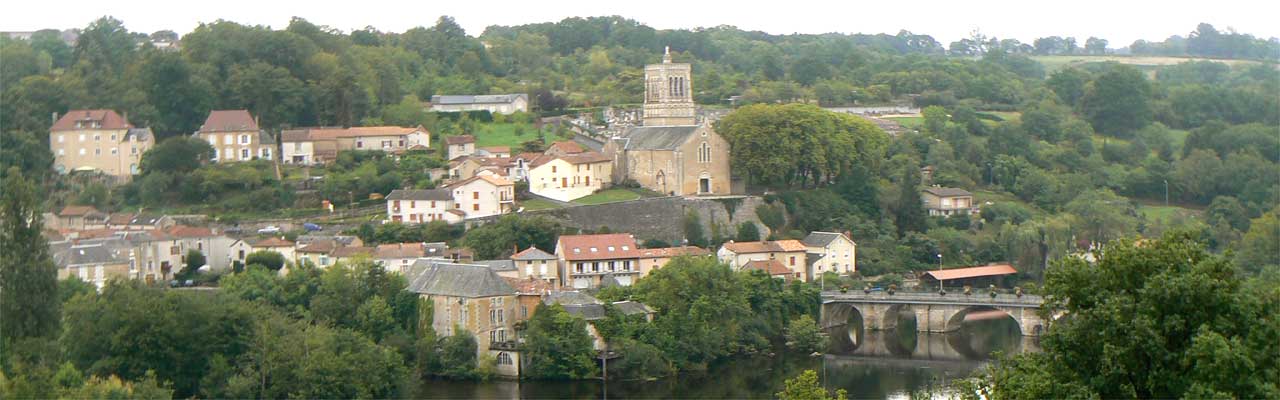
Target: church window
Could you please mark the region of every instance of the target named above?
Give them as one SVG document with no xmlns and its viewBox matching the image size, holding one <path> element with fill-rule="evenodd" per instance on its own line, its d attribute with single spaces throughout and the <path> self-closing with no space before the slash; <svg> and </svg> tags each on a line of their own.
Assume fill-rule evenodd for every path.
<svg viewBox="0 0 1280 400">
<path fill-rule="evenodd" d="M 704 142 L 699 146 L 698 161 L 701 163 L 709 163 L 711 160 L 711 151 L 708 143 Z"/>
</svg>

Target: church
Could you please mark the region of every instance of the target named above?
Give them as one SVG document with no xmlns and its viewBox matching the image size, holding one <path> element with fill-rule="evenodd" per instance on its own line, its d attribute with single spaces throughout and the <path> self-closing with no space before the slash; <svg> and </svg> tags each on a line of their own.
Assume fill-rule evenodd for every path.
<svg viewBox="0 0 1280 400">
<path fill-rule="evenodd" d="M 634 181 L 646 188 L 669 195 L 686 196 L 729 195 L 731 191 L 729 145 L 709 123 L 697 124 L 696 119 L 696 107 L 692 98 L 691 64 L 685 63 L 673 63 L 668 48 L 661 63 L 645 66 L 645 96 L 642 126 L 633 127 L 608 140 L 603 149 L 604 153 L 613 156 L 613 182 Z"/>
</svg>

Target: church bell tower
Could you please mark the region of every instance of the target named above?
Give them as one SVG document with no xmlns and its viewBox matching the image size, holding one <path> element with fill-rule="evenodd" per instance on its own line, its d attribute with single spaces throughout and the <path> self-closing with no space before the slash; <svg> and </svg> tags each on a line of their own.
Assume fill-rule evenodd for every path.
<svg viewBox="0 0 1280 400">
<path fill-rule="evenodd" d="M 687 63 L 672 63 L 669 47 L 666 47 L 661 64 L 650 64 L 645 67 L 645 79 L 646 89 L 643 113 L 643 125 L 648 126 L 668 126 L 695 125 L 695 114 L 696 108 L 691 95 L 692 84 L 691 75 L 691 65 Z"/>
</svg>

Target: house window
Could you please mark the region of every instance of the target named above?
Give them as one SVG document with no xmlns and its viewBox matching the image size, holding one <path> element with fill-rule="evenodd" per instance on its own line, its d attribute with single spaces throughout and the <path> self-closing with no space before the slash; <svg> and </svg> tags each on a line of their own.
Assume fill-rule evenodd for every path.
<svg viewBox="0 0 1280 400">
<path fill-rule="evenodd" d="M 242 134 L 241 136 L 240 134 L 240 144 L 249 144 L 250 142 L 250 136 L 246 134 Z"/>
<path fill-rule="evenodd" d="M 794 266 L 796 265 L 796 257 L 794 256 L 790 256 L 789 259 L 789 265 Z"/>
<path fill-rule="evenodd" d="M 116 148 L 111 148 L 110 154 L 113 155 L 117 155 L 118 153 L 118 149 Z"/>
<path fill-rule="evenodd" d="M 552 166 L 552 171 L 550 172 L 555 173 L 557 172 L 557 168 L 556 166 Z"/>
<path fill-rule="evenodd" d="M 93 138 L 94 138 L 94 141 L 100 141 L 101 137 L 101 135 L 99 134 L 95 134 Z"/>
<path fill-rule="evenodd" d="M 357 141 L 356 143 L 356 147 L 359 148 L 363 148 L 363 142 L 361 141 Z"/>
<path fill-rule="evenodd" d="M 131 154 L 134 155 L 138 154 L 138 148 L 136 147 L 132 147 L 131 150 Z"/>
<path fill-rule="evenodd" d="M 110 140 L 112 141 L 116 141 L 117 139 L 117 135 L 113 133 L 113 134 L 110 135 Z"/>
<path fill-rule="evenodd" d="M 514 365 L 512 358 L 508 353 L 504 352 L 500 352 L 497 357 L 497 365 Z"/>
<path fill-rule="evenodd" d="M 478 202 L 477 204 L 473 204 L 473 211 L 479 211 L 480 209 Z"/>
<path fill-rule="evenodd" d="M 95 155 L 100 155 L 101 153 L 101 149 L 95 149 L 94 152 Z"/>
<path fill-rule="evenodd" d="M 226 134 L 225 136 L 224 134 L 224 144 L 226 145 L 230 145 L 234 143 L 233 137 L 234 136 L 230 134 Z"/>
<path fill-rule="evenodd" d="M 79 134 L 79 140 L 80 142 L 84 142 L 86 139 L 86 135 L 84 134 Z"/>
<path fill-rule="evenodd" d="M 251 155 L 249 149 L 241 149 L 241 158 L 242 160 L 246 160 L 250 159 Z"/>
<path fill-rule="evenodd" d="M 478 193 L 479 192 L 473 192 L 473 199 L 477 199 L 479 198 Z"/>
<path fill-rule="evenodd" d="M 58 149 L 58 154 L 59 156 L 63 156 L 64 154 L 64 149 Z"/>
</svg>

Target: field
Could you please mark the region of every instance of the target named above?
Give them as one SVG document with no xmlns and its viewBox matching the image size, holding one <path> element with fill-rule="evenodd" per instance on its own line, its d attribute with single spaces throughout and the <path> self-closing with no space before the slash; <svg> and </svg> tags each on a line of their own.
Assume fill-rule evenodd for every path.
<svg viewBox="0 0 1280 400">
<path fill-rule="evenodd" d="M 502 123 L 491 123 L 489 124 L 477 124 L 476 129 L 472 134 L 476 137 L 477 147 L 500 146 L 507 146 L 512 147 L 514 152 L 519 147 L 521 143 L 531 140 L 536 139 L 538 135 L 532 124 Z M 521 127 L 523 131 L 521 135 L 516 134 L 517 127 Z"/>
<path fill-rule="evenodd" d="M 886 117 L 885 119 L 893 120 L 901 124 L 904 128 L 911 129 L 920 129 L 924 121 L 923 117 Z"/>
<path fill-rule="evenodd" d="M 543 199 L 535 199 L 524 200 L 520 202 L 519 207 L 523 208 L 526 211 L 533 211 L 551 209 L 560 208 L 560 205 Z"/>
<path fill-rule="evenodd" d="M 1156 56 L 1114 56 L 1055 55 L 1053 56 L 1033 56 L 1029 57 L 1044 65 L 1047 73 L 1052 73 L 1060 69 L 1070 66 L 1076 66 L 1088 63 L 1103 62 L 1114 62 L 1141 67 L 1155 67 L 1173 65 L 1189 61 L 1200 61 L 1204 60 L 1222 62 L 1232 66 L 1258 63 L 1256 61 L 1246 60 L 1218 60 L 1203 58 Z"/>
<path fill-rule="evenodd" d="M 1158 221 L 1163 224 L 1168 224 L 1176 220 L 1182 219 L 1195 218 L 1201 215 L 1201 211 L 1193 209 L 1181 207 L 1176 205 L 1165 206 L 1162 204 L 1144 204 L 1146 201 L 1139 201 L 1138 210 L 1147 221 Z"/>
<path fill-rule="evenodd" d="M 627 189 L 615 188 L 601 191 L 572 201 L 575 203 L 589 205 L 638 199 L 644 196 L 640 193 Z"/>
</svg>

